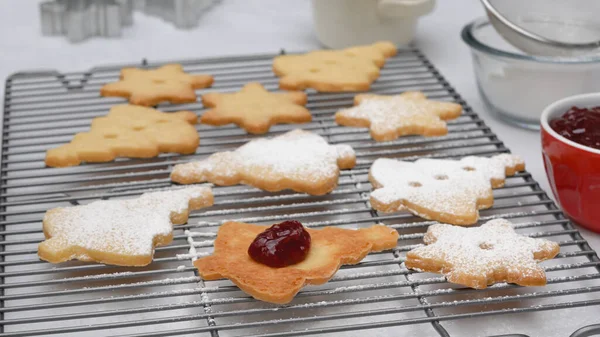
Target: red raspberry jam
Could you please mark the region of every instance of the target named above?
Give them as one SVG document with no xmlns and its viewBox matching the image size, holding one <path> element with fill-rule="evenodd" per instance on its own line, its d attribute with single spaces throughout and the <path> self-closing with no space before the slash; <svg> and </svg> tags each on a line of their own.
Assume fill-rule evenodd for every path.
<svg viewBox="0 0 600 337">
<path fill-rule="evenodd" d="M 580 108 L 573 106 L 564 114 L 561 117 L 551 120 L 549 124 L 552 129 L 562 136 L 570 140 L 582 145 L 597 149 L 600 149 L 600 107 L 586 108 Z"/>
<path fill-rule="evenodd" d="M 310 248 L 311 240 L 310 234 L 306 230 L 300 222 L 292 220 L 273 225 L 258 235 L 251 244 L 247 252 L 253 260 L 268 266 L 278 268 L 296 264 L 303 261 L 308 254 Z"/>
</svg>

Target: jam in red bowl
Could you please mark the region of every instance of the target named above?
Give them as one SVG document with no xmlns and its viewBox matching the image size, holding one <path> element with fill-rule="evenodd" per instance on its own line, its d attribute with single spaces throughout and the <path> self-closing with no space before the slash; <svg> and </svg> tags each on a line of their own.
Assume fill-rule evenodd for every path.
<svg viewBox="0 0 600 337">
<path fill-rule="evenodd" d="M 557 200 L 566 214 L 575 222 L 596 232 L 600 232 L 600 94 L 586 94 L 573 96 L 557 101 L 546 108 L 542 114 L 541 123 L 542 148 L 544 164 L 551 188 Z"/>
</svg>

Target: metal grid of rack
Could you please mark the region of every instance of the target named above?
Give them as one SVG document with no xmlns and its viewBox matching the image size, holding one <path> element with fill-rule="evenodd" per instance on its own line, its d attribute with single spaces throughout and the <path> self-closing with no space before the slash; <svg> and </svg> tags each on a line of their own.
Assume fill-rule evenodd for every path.
<svg viewBox="0 0 600 337">
<path fill-rule="evenodd" d="M 43 238 L 41 218 L 48 208 L 89 203 L 94 200 L 137 196 L 142 192 L 171 186 L 168 175 L 173 165 L 236 147 L 255 137 L 236 127 L 196 125 L 202 140 L 196 154 L 187 156 L 168 154 L 149 160 L 121 159 L 111 163 L 87 164 L 70 168 L 44 168 L 44 151 L 69 141 L 74 133 L 87 130 L 92 118 L 106 114 L 111 106 L 124 101 L 117 98 L 100 98 L 98 90 L 102 84 L 116 80 L 122 65 L 94 68 L 86 72 L 63 74 L 51 71 L 17 73 L 6 80 L 0 181 L 0 336 L 74 335 L 165 336 L 228 336 L 365 335 L 364 328 L 379 336 L 454 336 L 467 326 L 484 335 L 526 331 L 533 324 L 538 332 L 557 315 L 572 315 L 580 307 L 600 313 L 600 259 L 526 171 L 507 179 L 506 187 L 494 191 L 495 207 L 482 211 L 482 222 L 499 216 L 512 220 L 522 234 L 559 241 L 562 250 L 556 258 L 543 264 L 548 274 L 548 287 L 528 288 L 502 284 L 478 291 L 446 283 L 439 275 L 409 271 L 401 264 L 407 251 L 419 244 L 430 223 L 406 213 L 380 214 L 371 209 L 367 200 L 371 187 L 366 176 L 372 161 L 382 156 L 410 160 L 418 158 L 456 158 L 465 155 L 491 155 L 509 151 L 418 49 L 406 48 L 388 61 L 371 91 L 383 95 L 419 89 L 433 99 L 454 101 L 464 105 L 464 115 L 450 123 L 448 136 L 428 138 L 413 136 L 379 144 L 371 140 L 366 129 L 336 126 L 333 115 L 337 109 L 351 105 L 353 93 L 310 93 L 308 106 L 315 120 L 303 125 L 279 125 L 271 128 L 270 137 L 298 127 L 320 134 L 330 142 L 352 144 L 358 157 L 356 168 L 342 172 L 339 187 L 327 196 L 310 196 L 293 192 L 269 193 L 245 186 L 215 187 L 215 207 L 191 213 L 188 224 L 176 227 L 173 244 L 158 248 L 153 264 L 139 269 L 75 262 L 53 265 L 37 260 L 37 245 Z M 397 229 L 401 235 L 396 249 L 369 255 L 361 264 L 343 267 L 328 284 L 306 287 L 289 306 L 277 306 L 253 300 L 228 281 L 203 281 L 192 266 L 193 259 L 211 252 L 217 228 L 224 219 L 269 224 L 285 219 L 298 219 L 310 227 L 333 226 L 356 228 L 382 222 Z M 245 83 L 256 80 L 272 91 L 277 89 L 277 80 L 271 72 L 271 55 L 264 55 L 180 61 L 188 72 L 214 74 L 215 86 L 197 92 L 237 91 Z M 201 103 L 157 106 L 162 111 L 190 110 L 202 114 Z M 586 324 L 564 319 L 561 323 L 571 332 Z M 590 336 L 594 326 L 580 330 L 576 336 Z"/>
</svg>

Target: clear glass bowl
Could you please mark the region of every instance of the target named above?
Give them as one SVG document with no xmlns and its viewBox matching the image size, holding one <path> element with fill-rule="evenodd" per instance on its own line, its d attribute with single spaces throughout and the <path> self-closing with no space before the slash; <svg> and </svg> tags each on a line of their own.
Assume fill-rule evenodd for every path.
<svg viewBox="0 0 600 337">
<path fill-rule="evenodd" d="M 573 58 L 557 57 L 547 57 L 527 55 L 508 44 L 495 30 L 486 19 L 478 19 L 464 27 L 461 34 L 464 41 L 471 48 L 475 73 L 479 91 L 483 101 L 489 110 L 501 119 L 524 128 L 539 129 L 540 116 L 544 108 L 555 101 L 568 96 L 585 93 L 600 92 L 600 55 Z"/>
</svg>

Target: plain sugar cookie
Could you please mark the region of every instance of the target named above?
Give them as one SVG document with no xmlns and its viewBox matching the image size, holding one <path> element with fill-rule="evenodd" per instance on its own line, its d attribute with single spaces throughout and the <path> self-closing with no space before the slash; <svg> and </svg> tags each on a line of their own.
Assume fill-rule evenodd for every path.
<svg viewBox="0 0 600 337">
<path fill-rule="evenodd" d="M 154 69 L 125 68 L 121 70 L 119 82 L 109 83 L 101 87 L 100 94 L 103 96 L 114 96 L 128 98 L 130 103 L 135 105 L 152 106 L 164 101 L 172 103 L 191 103 L 197 100 L 195 89 L 205 88 L 211 86 L 213 82 L 213 77 L 209 75 L 191 75 L 184 72 L 183 67 L 179 64 L 170 64 Z"/>
<path fill-rule="evenodd" d="M 192 111 L 182 111 L 171 113 L 164 113 L 151 108 L 131 105 L 118 105 L 111 108 L 108 116 L 98 117 L 93 120 L 89 131 L 76 134 L 70 143 L 46 151 L 45 165 L 52 167 L 62 167 L 78 165 L 82 162 L 104 162 L 111 161 L 118 157 L 145 158 L 155 157 L 162 153 L 170 153 L 191 154 L 195 152 L 199 144 L 199 136 L 193 124 L 197 123 L 197 117 Z"/>
<path fill-rule="evenodd" d="M 253 134 L 263 134 L 269 131 L 270 127 L 275 124 L 288 123 L 305 123 L 311 121 L 312 115 L 304 106 L 307 101 L 307 95 L 300 91 L 278 92 L 269 92 L 259 83 L 248 83 L 237 93 L 209 93 L 202 96 L 203 106 L 212 108 L 204 113 L 201 118 L 201 123 L 218 126 L 233 123 Z"/>
<path fill-rule="evenodd" d="M 275 57 L 273 63 L 273 72 L 280 77 L 280 89 L 293 90 L 301 90 L 307 88 L 312 88 L 322 92 L 363 91 L 369 90 L 371 83 L 379 77 L 380 69 L 385 63 L 386 59 L 398 53 L 396 47 L 390 42 L 378 42 L 371 45 L 353 47 L 341 50 L 327 50 L 315 51 L 304 54 L 294 55 L 284 55 Z"/>
</svg>

